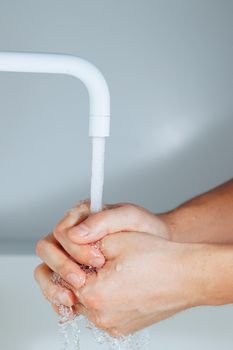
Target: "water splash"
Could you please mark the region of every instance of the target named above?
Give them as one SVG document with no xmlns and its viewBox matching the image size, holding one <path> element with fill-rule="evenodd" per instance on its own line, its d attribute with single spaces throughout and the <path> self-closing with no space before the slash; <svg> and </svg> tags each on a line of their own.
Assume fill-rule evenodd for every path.
<svg viewBox="0 0 233 350">
<path fill-rule="evenodd" d="M 97 328 L 96 326 L 86 319 L 81 315 L 75 315 L 73 311 L 72 307 L 68 307 L 63 305 L 59 305 L 59 309 L 60 317 L 58 324 L 59 324 L 59 332 L 62 337 L 62 341 L 61 350 L 68 350 L 72 346 L 76 350 L 80 350 L 80 332 L 81 334 L 80 323 L 81 321 L 85 322 L 85 328 L 90 329 L 94 337 L 95 341 L 99 344 L 107 344 L 109 349 L 110 350 L 146 350 L 147 347 L 150 341 L 149 333 L 148 330 L 139 331 L 129 335 L 116 338 L 112 337 L 102 330 Z M 57 273 L 52 273 L 52 279 L 53 283 L 66 288 L 70 289 L 70 285 L 60 277 Z M 89 267 L 83 266 L 86 272 L 91 273 L 93 268 Z"/>
<path fill-rule="evenodd" d="M 64 323 L 59 322 L 59 327 L 60 333 L 63 339 L 62 344 L 61 350 L 68 350 L 71 345 L 73 349 L 77 350 L 81 350 L 80 343 L 81 338 L 80 335 L 80 323 L 82 320 L 85 324 L 85 328 L 90 329 L 93 335 L 96 342 L 101 345 L 106 344 L 109 350 L 146 350 L 148 345 L 150 341 L 149 334 L 147 330 L 140 331 L 130 335 L 122 337 L 116 338 L 111 337 L 105 332 L 99 329 L 83 317 L 78 316 L 72 319 L 73 320 L 68 320 Z"/>
<path fill-rule="evenodd" d="M 95 326 L 91 324 L 87 327 L 91 329 L 95 339 L 97 343 L 101 344 L 105 344 L 105 342 L 108 346 L 109 350 L 146 350 L 150 342 L 150 338 L 149 333 L 147 329 L 140 331 L 134 333 L 126 336 L 123 336 L 116 338 L 111 337 L 109 334 L 99 329 Z"/>
<path fill-rule="evenodd" d="M 62 343 L 61 350 L 68 350 L 70 346 L 71 345 L 74 350 L 80 350 L 80 329 L 79 324 L 80 320 L 84 317 L 80 316 L 76 316 L 75 318 L 73 312 L 72 308 L 71 308 L 61 305 L 60 307 L 59 305 L 60 319 L 58 323 L 59 325 L 59 332 L 61 336 L 62 340 Z"/>
</svg>

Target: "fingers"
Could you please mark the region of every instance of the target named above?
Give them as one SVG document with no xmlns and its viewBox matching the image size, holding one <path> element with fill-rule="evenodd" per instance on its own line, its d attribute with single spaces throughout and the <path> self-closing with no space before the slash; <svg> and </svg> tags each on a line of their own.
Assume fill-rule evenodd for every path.
<svg viewBox="0 0 233 350">
<path fill-rule="evenodd" d="M 65 215 L 62 219 L 56 226 L 55 230 L 59 231 L 63 231 L 73 226 L 78 224 L 87 218 L 90 214 L 90 201 L 88 200 L 83 200 L 85 201 L 80 201 L 75 207 L 68 210 Z"/>
<path fill-rule="evenodd" d="M 53 233 L 56 239 L 62 246 L 67 253 L 76 261 L 81 264 L 88 265 L 98 268 L 102 267 L 105 262 L 105 258 L 99 249 L 95 245 L 91 245 L 81 246 L 74 243 L 67 237 L 67 230 L 74 225 L 78 224 L 82 221 L 87 218 L 90 213 L 90 201 L 86 200 L 77 205 L 77 207 L 71 209 L 67 212 L 65 216 L 56 226 Z"/>
<path fill-rule="evenodd" d="M 51 270 L 55 272 L 59 275 L 75 289 L 78 289 L 85 284 L 86 275 L 81 269 L 77 263 L 75 263 L 56 241 L 52 234 L 50 234 L 44 238 L 39 241 L 36 246 L 36 254 L 48 265 Z"/>
<path fill-rule="evenodd" d="M 74 306 L 75 314 L 80 315 L 82 315 L 86 317 L 87 318 L 89 318 L 89 314 L 87 309 L 80 303 L 78 303 Z"/>
<path fill-rule="evenodd" d="M 133 231 L 148 232 L 149 228 L 154 217 L 153 215 L 144 209 L 133 205 L 127 204 L 122 205 L 118 207 L 114 206 L 110 209 L 94 214 L 92 214 L 78 225 L 68 230 L 67 235 L 74 243 L 83 244 L 94 242 L 100 239 L 109 234 L 122 231 Z"/>
<path fill-rule="evenodd" d="M 77 298 L 72 291 L 57 285 L 52 282 L 52 275 L 54 273 L 50 270 L 48 266 L 43 263 L 36 268 L 34 274 L 35 279 L 39 285 L 46 299 L 47 299 L 53 304 L 55 309 L 57 313 L 58 311 L 58 306 L 60 305 L 64 305 L 70 307 L 74 305 L 77 301 Z"/>
<path fill-rule="evenodd" d="M 76 261 L 81 264 L 88 265 L 98 268 L 102 267 L 105 262 L 105 259 L 101 251 L 99 250 L 98 245 L 79 245 L 72 242 L 67 236 L 67 232 L 65 231 L 60 231 L 55 229 L 54 233 L 53 234 L 56 239 L 62 246 L 67 253 Z"/>
<path fill-rule="evenodd" d="M 51 302 L 51 305 L 54 311 L 59 315 L 60 315 L 59 306 L 55 305 L 57 304 L 52 304 Z"/>
<path fill-rule="evenodd" d="M 92 310 L 88 310 L 86 307 L 79 303 L 77 304 L 76 304 L 74 308 L 77 315 L 82 315 L 86 318 L 94 325 L 99 328 L 100 328 L 105 331 L 108 331 L 108 329 L 104 327 L 104 326 L 101 322 L 100 324 L 99 318 L 100 318 L 97 311 L 93 309 Z"/>
<path fill-rule="evenodd" d="M 131 231 L 131 232 L 121 231 L 123 232 L 111 234 L 104 237 L 101 241 L 101 250 L 103 253 L 107 261 L 109 261 L 117 257 L 127 249 L 128 249 L 132 242 L 131 243 L 130 237 L 134 237 L 136 236 L 131 233 L 135 234 L 136 233 Z M 102 270 L 99 270 L 99 274 L 101 274 Z M 122 238 L 122 233 L 124 236 L 123 240 Z M 143 233 L 137 233 L 141 235 Z"/>
<path fill-rule="evenodd" d="M 61 305 L 58 306 L 54 304 L 51 304 L 52 307 L 55 312 L 60 316 L 59 323 L 61 324 L 65 323 L 74 319 L 74 318 L 77 314 L 75 310 L 75 305 L 71 306 L 72 307 Z"/>
<path fill-rule="evenodd" d="M 57 239 L 67 253 L 76 261 L 81 264 L 92 266 L 97 268 L 101 268 L 104 264 L 105 262 L 105 258 L 102 253 L 97 246 L 93 245 L 78 245 L 74 243 L 68 239 L 65 233 L 61 234 L 58 234 L 60 235 L 55 234 L 56 239 Z"/>
</svg>

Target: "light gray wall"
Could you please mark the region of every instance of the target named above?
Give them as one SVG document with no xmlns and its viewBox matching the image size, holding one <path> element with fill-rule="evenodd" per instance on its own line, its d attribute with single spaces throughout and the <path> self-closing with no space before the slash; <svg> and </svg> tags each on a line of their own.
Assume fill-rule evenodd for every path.
<svg viewBox="0 0 233 350">
<path fill-rule="evenodd" d="M 233 115 L 233 2 L 225 0 L 142 0 L 68 0 L 64 1 L 54 0 L 0 0 L 0 50 L 52 52 L 58 52 L 79 55 L 95 63 L 105 75 L 110 87 L 112 102 L 112 122 L 111 137 L 107 143 L 106 165 L 105 202 L 129 201 L 141 204 L 154 211 L 160 211 L 170 209 L 191 196 L 206 190 L 232 177 Z M 24 250 L 27 242 L 48 233 L 67 208 L 71 207 L 78 199 L 89 197 L 90 167 L 90 141 L 88 137 L 88 104 L 87 93 L 79 82 L 70 77 L 0 73 L 0 234 L 2 242 L 14 238 L 9 245 L 13 251 L 14 242 L 21 241 Z"/>
</svg>

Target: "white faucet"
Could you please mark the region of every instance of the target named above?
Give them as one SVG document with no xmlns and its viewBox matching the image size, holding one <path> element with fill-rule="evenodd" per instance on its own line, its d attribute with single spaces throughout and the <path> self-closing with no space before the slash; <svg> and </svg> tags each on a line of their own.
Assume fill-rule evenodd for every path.
<svg viewBox="0 0 233 350">
<path fill-rule="evenodd" d="M 110 124 L 110 96 L 108 86 L 105 79 L 99 70 L 92 64 L 85 60 L 75 56 L 59 54 L 35 53 L 11 52 L 0 52 L 0 71 L 11 72 L 16 72 L 65 74 L 73 76 L 81 80 L 88 90 L 89 96 L 90 111 L 89 128 L 89 136 L 91 136 L 93 141 L 92 156 L 92 168 L 91 191 L 91 212 L 96 212 L 102 210 L 102 199 L 104 176 L 104 160 L 105 138 L 109 136 Z"/>
</svg>

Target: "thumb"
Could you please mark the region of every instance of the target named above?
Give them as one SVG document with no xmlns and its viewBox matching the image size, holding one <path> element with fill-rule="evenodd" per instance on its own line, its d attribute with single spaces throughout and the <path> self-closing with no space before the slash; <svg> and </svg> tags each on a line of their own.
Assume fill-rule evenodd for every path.
<svg viewBox="0 0 233 350">
<path fill-rule="evenodd" d="M 156 217 L 145 209 L 130 204 L 126 204 L 121 206 L 106 210 L 98 213 L 92 214 L 81 223 L 78 225 L 68 230 L 67 235 L 74 243 L 83 244 L 93 243 L 109 234 L 124 231 L 129 231 L 148 232 L 152 233 L 152 225 L 155 226 Z"/>
</svg>

